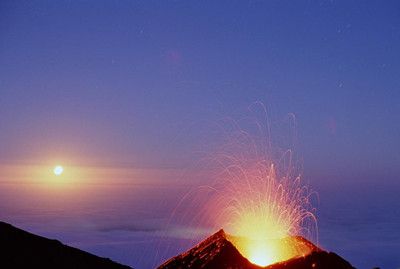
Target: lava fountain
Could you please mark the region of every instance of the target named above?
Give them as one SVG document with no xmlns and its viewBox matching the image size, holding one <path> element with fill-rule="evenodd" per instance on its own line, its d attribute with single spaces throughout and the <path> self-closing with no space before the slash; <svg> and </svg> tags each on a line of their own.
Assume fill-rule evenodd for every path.
<svg viewBox="0 0 400 269">
<path fill-rule="evenodd" d="M 291 149 L 293 145 L 286 147 L 272 147 L 268 120 L 264 126 L 255 120 L 253 125 L 242 128 L 239 122 L 229 121 L 223 131 L 224 137 L 223 142 L 217 141 L 217 148 L 206 158 L 204 165 L 200 171 L 206 171 L 200 177 L 202 184 L 206 178 L 212 179 L 207 184 L 195 187 L 181 199 L 171 218 L 181 235 L 183 227 L 191 227 L 190 231 L 186 232 L 185 236 L 191 235 L 194 239 L 199 238 L 221 229 L 225 231 L 228 239 L 240 253 L 244 257 L 253 264 L 263 267 L 274 263 L 309 254 L 313 249 L 301 237 L 317 242 L 317 223 L 313 203 L 314 194 L 303 182 L 301 176 L 301 170 Z M 245 123 L 251 122 L 246 118 Z M 284 151 L 280 148 L 289 148 Z"/>
<path fill-rule="evenodd" d="M 265 266 L 299 256 L 304 256 L 310 252 L 309 248 L 295 240 L 297 235 L 312 239 L 317 239 L 317 224 L 315 214 L 315 209 L 312 204 L 312 198 L 314 194 L 302 181 L 300 175 L 295 168 L 292 161 L 293 155 L 291 150 L 279 153 L 280 157 L 274 159 L 270 144 L 252 137 L 248 132 L 240 131 L 232 140 L 233 150 L 221 152 L 215 160 L 219 163 L 221 169 L 211 189 L 215 192 L 209 202 L 209 208 L 217 208 L 217 210 L 211 210 L 216 221 L 215 225 L 223 228 L 230 236 L 230 240 L 244 257 L 256 265 Z"/>
<path fill-rule="evenodd" d="M 230 235 L 230 241 L 234 244 L 244 257 L 253 263 L 261 266 L 265 266 L 273 263 L 308 254 L 309 249 L 304 245 L 296 244 L 291 236 L 302 235 L 309 237 L 316 228 L 316 221 L 310 201 L 310 193 L 307 187 L 302 185 L 300 177 L 291 178 L 289 175 L 278 177 L 274 164 L 266 160 L 262 160 L 250 166 L 232 165 L 226 168 L 224 177 L 220 178 L 221 189 L 221 196 L 217 197 L 219 205 L 226 204 L 218 215 L 218 221 Z"/>
</svg>

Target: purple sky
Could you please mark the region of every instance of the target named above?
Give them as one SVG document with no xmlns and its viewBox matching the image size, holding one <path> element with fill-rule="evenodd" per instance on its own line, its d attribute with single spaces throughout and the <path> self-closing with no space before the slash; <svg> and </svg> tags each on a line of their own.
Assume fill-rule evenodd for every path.
<svg viewBox="0 0 400 269">
<path fill-rule="evenodd" d="M 173 169 L 186 171 L 199 160 L 199 151 L 207 152 L 220 138 L 214 128 L 222 118 L 242 119 L 253 102 L 260 101 L 267 106 L 273 126 L 273 143 L 279 144 L 288 137 L 285 126 L 288 113 L 296 115 L 297 152 L 302 162 L 305 177 L 321 195 L 322 228 L 325 220 L 341 218 L 338 206 L 364 213 L 354 224 L 377 211 L 383 216 L 394 215 L 386 220 L 391 225 L 399 225 L 399 198 L 393 198 L 400 176 L 400 14 L 399 1 L 230 1 L 0 1 L 0 180 L 9 182 L 21 178 L 21 169 L 11 174 L 9 167 L 54 165 L 56 161 L 63 160 L 74 166 L 112 168 L 128 169 Z M 21 212 L 36 212 L 23 197 L 27 190 L 3 182 L 0 188 L 1 218 L 50 236 L 52 229 L 39 228 L 30 222 L 52 214 L 53 207 L 35 217 Z M 399 259 L 381 252 L 378 261 L 399 267 Z M 30 197 L 43 209 L 56 198 Z M 109 205 L 106 198 L 102 203 L 85 201 L 93 208 Z M 340 204 L 352 193 L 365 197 Z M 124 201 L 121 212 L 130 212 L 130 199 Z M 321 235 L 326 245 L 338 248 L 341 244 L 330 241 Z M 101 174 L 106 184 L 113 184 L 114 171 L 109 178 Z M 85 186 L 78 196 L 84 198 L 89 189 Z M 118 253 L 96 247 L 101 254 Z M 70 197 L 59 206 L 67 210 Z M 368 226 L 367 231 L 376 231 L 376 226 Z M 161 183 L 165 178 L 152 174 Z M 194 183 L 187 177 L 185 184 Z M 80 216 L 71 216 L 70 221 L 75 220 Z M 148 196 L 159 197 L 150 191 Z M 381 265 L 370 262 L 366 266 Z M 61 237 L 66 233 L 54 232 Z M 360 229 L 360 239 L 365 231 Z"/>
<path fill-rule="evenodd" d="M 395 1 L 362 1 L 358 2 L 338 1 L 299 2 L 295 4 L 282 1 L 207 2 L 165 1 L 101 1 L 94 4 L 89 1 L 2 1 L 0 8 L 0 87 L 1 91 L 0 106 L 0 158 L 2 162 L 39 161 L 46 157 L 70 155 L 107 163 L 129 163 L 146 166 L 181 166 L 198 146 L 200 136 L 207 133 L 208 123 L 218 121 L 221 117 L 242 115 L 253 101 L 262 101 L 269 108 L 274 119 L 280 122 L 288 112 L 296 114 L 301 152 L 309 169 L 356 170 L 373 169 L 379 173 L 394 172 L 399 160 L 399 107 L 400 31 L 399 4 Z"/>
</svg>

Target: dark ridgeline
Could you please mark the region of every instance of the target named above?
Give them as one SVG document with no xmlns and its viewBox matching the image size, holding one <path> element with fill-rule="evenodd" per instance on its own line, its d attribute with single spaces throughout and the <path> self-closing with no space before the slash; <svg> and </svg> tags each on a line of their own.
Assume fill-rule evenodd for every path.
<svg viewBox="0 0 400 269">
<path fill-rule="evenodd" d="M 8 269 L 27 268 L 25 269 L 34 268 L 77 269 L 83 268 L 114 269 L 127 269 L 132 267 L 119 264 L 107 258 L 103 258 L 75 248 L 67 246 L 56 240 L 52 240 L 24 231 L 4 222 L 0 222 L 0 268 Z"/>
<path fill-rule="evenodd" d="M 29 233 L 4 222 L 0 222 L 0 268 L 14 269 L 25 268 L 46 268 L 69 269 L 93 268 L 100 269 L 129 269 L 131 267 L 120 264 L 106 258 L 102 258 L 81 250 L 64 245 L 58 241 L 49 239 Z M 303 257 L 296 257 L 289 260 L 264 267 L 257 266 L 251 263 L 244 257 L 240 253 L 230 241 L 224 231 L 220 230 L 191 249 L 184 253 L 172 258 L 157 268 L 160 269 L 261 269 L 314 269 L 318 268 L 325 269 L 354 269 L 349 263 L 334 253 L 325 251 L 317 247 L 302 237 L 292 237 L 297 241 L 301 244 L 306 245 L 311 249 L 311 253 Z"/>
<path fill-rule="evenodd" d="M 234 269 L 313 269 L 319 268 L 324 269 L 355 269 L 349 263 L 334 253 L 324 251 L 314 245 L 302 237 L 296 237 L 293 239 L 301 241 L 298 243 L 310 246 L 311 253 L 303 257 L 296 257 L 289 260 L 264 267 L 257 266 L 249 262 L 246 258 L 242 256 L 232 243 L 228 240 L 226 235 L 222 229 L 216 233 L 188 251 L 170 259 L 157 268 L 160 269 Z"/>
</svg>

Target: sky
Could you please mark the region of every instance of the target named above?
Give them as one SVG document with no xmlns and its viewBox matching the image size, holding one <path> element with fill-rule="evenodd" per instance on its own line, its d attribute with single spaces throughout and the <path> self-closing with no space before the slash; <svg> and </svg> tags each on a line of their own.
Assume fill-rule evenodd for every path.
<svg viewBox="0 0 400 269">
<path fill-rule="evenodd" d="M 199 159 L 199 152 L 208 152 L 221 138 L 215 128 L 223 118 L 244 119 L 254 102 L 261 102 L 267 108 L 273 135 L 272 142 L 278 144 L 288 136 L 285 126 L 289 115 L 295 115 L 296 151 L 302 164 L 304 176 L 320 194 L 321 230 L 320 237 L 325 245 L 339 248 L 338 252 L 353 257 L 352 252 L 333 240 L 337 234 L 327 237 L 329 233 L 345 231 L 346 225 L 336 231 L 328 220 L 341 219 L 342 210 L 325 217 L 341 207 L 349 217 L 356 211 L 362 215 L 353 224 L 366 218 L 367 228 L 358 230 L 356 241 L 377 228 L 369 218 L 373 214 L 391 227 L 400 225 L 399 199 L 394 198 L 400 175 L 400 104 L 400 4 L 395 1 L 84 1 L 0 1 L 0 179 L 7 182 L 44 178 L 47 168 L 61 162 L 112 184 L 116 178 L 139 178 L 141 183 L 151 181 L 164 182 L 182 171 L 186 173 Z M 69 240 L 72 233 L 29 224 L 33 218 L 28 214 L 15 215 L 30 199 L 22 198 L 15 204 L 15 197 L 24 197 L 26 191 L 15 185 L 3 183 L 0 193 L 3 203 L 1 218 L 35 231 Z M 375 260 L 392 268 L 400 265 L 398 257 L 379 251 Z M 376 263 L 363 263 L 362 255 L 354 255 L 356 264 L 372 268 Z M 89 249 L 107 255 L 120 255 L 97 246 Z M 378 233 L 369 247 L 377 247 L 377 241 L 386 241 Z M 397 235 L 387 246 L 398 246 L 400 239 Z M 36 197 L 40 207 L 46 208 L 44 198 Z M 88 189 L 85 185 L 79 193 L 86 198 Z M 187 176 L 185 184 L 196 181 Z M 130 209 L 125 201 L 122 211 Z M 97 208 L 98 202 L 88 203 Z M 139 172 L 133 177 L 131 169 Z"/>
</svg>

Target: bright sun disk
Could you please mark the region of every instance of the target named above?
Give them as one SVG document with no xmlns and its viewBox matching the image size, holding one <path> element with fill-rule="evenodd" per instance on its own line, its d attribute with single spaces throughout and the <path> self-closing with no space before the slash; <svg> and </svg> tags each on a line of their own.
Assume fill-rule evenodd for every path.
<svg viewBox="0 0 400 269">
<path fill-rule="evenodd" d="M 64 169 L 61 165 L 58 165 L 54 167 L 53 172 L 56 176 L 59 176 L 63 173 Z"/>
</svg>

